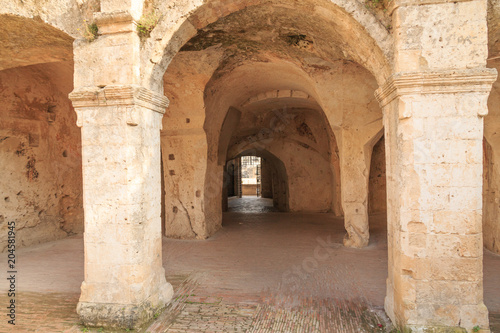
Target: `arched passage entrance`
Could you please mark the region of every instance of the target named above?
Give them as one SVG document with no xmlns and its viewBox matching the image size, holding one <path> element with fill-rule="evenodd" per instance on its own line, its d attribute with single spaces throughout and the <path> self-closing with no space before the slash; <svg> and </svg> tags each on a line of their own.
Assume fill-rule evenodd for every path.
<svg viewBox="0 0 500 333">
<path fill-rule="evenodd" d="M 165 223 L 180 224 L 178 234 L 167 234 L 173 238 L 217 238 L 229 231 L 220 229 L 223 221 L 222 211 L 224 167 L 227 161 L 250 151 L 255 155 L 265 150 L 279 158 L 286 167 L 288 181 L 288 210 L 299 212 L 332 212 L 341 216 L 345 211 L 348 235 L 344 244 L 355 247 L 368 246 L 368 185 L 371 151 L 382 132 L 382 112 L 373 96 L 377 85 L 376 79 L 368 70 L 353 62 L 337 46 L 321 56 L 320 39 L 327 38 L 302 22 L 300 27 L 287 26 L 285 22 L 290 14 L 295 22 L 296 14 L 286 8 L 265 8 L 257 6 L 228 15 L 202 29 L 182 46 L 171 62 L 163 78 L 163 88 L 171 103 L 163 120 L 162 141 L 165 180 L 167 192 L 165 202 L 171 201 L 175 207 L 168 207 L 164 210 L 173 217 Z M 278 21 L 285 31 L 275 32 L 262 14 L 268 9 L 271 21 Z M 346 191 L 340 192 L 343 185 L 341 179 L 345 180 Z M 235 255 L 240 252 L 236 247 L 231 254 Z"/>
<path fill-rule="evenodd" d="M 388 171 L 389 257 L 389 274 L 385 307 L 392 320 L 403 328 L 429 329 L 444 326 L 472 328 L 475 323 L 487 327 L 487 311 L 482 302 L 481 286 L 480 249 L 475 241 L 471 251 L 448 252 L 442 249 L 455 248 L 454 238 L 463 245 L 469 237 L 466 225 L 472 217 L 474 226 L 473 238 L 477 239 L 481 229 L 477 222 L 480 164 L 467 162 L 480 160 L 481 127 L 488 93 L 495 75 L 493 71 L 485 69 L 484 36 L 480 32 L 471 43 L 480 51 L 472 52 L 455 31 L 486 31 L 485 19 L 476 19 L 478 1 L 472 2 L 412 4 L 398 2 L 388 10 L 394 15 L 395 43 L 380 23 L 357 2 L 307 1 L 291 5 L 279 2 L 243 2 L 191 2 L 170 11 L 158 25 L 151 38 L 142 43 L 131 33 L 132 19 L 140 17 L 140 6 L 132 6 L 128 15 L 120 16 L 121 26 L 113 25 L 114 20 L 105 15 L 99 17 L 107 35 L 126 32 L 130 38 L 122 43 L 107 44 L 113 37 L 100 38 L 90 47 L 81 47 L 81 65 L 95 61 L 95 56 L 84 59 L 85 51 L 104 47 L 98 56 L 113 55 L 117 48 L 128 50 L 126 59 L 118 59 L 128 64 L 141 63 L 141 68 L 130 66 L 119 75 L 109 75 L 107 68 L 94 77 L 79 77 L 80 88 L 71 95 L 80 108 L 107 108 L 118 106 L 127 117 L 114 120 L 127 134 L 127 144 L 142 147 L 145 158 L 137 160 L 137 151 L 130 151 L 130 165 L 140 165 L 139 171 L 122 167 L 121 161 L 106 171 L 123 171 L 135 181 L 125 184 L 126 202 L 132 209 L 127 218 L 145 223 L 146 237 L 131 226 L 127 226 L 132 242 L 138 241 L 140 251 L 158 253 L 158 243 L 153 230 L 159 229 L 159 208 L 154 203 L 159 196 L 157 134 L 145 135 L 150 130 L 157 132 L 160 114 L 168 102 L 162 97 L 161 78 L 167 66 L 182 47 L 188 52 L 211 50 L 207 68 L 198 68 L 209 88 L 196 91 L 196 98 L 203 101 L 207 113 L 191 125 L 191 118 L 185 116 L 178 131 L 198 133 L 198 154 L 206 167 L 201 174 L 203 187 L 192 192 L 205 210 L 198 236 L 210 235 L 220 227 L 220 196 L 223 168 L 217 156 L 220 129 L 228 109 L 245 101 L 249 96 L 239 92 L 234 98 L 217 89 L 223 85 L 216 80 L 223 77 L 237 80 L 238 69 L 244 68 L 245 57 L 254 63 L 290 69 L 292 74 L 305 80 L 286 80 L 305 87 L 269 87 L 278 90 L 301 91 L 314 98 L 324 111 L 338 144 L 340 165 L 341 195 L 348 236 L 343 243 L 354 248 L 368 244 L 367 211 L 367 182 L 372 139 L 382 130 L 380 110 L 366 102 L 363 109 L 379 110 L 363 122 L 345 124 L 344 111 L 359 111 L 357 103 L 346 104 L 326 85 L 316 85 L 318 77 L 300 69 L 307 66 L 320 71 L 330 63 L 341 66 L 340 74 L 353 74 L 349 69 L 357 66 L 364 69 L 355 72 L 372 78 L 360 81 L 359 87 L 372 86 L 371 92 L 378 86 L 377 99 L 384 109 L 384 125 Z M 169 294 L 157 259 L 140 265 L 134 262 L 135 256 L 123 250 L 124 260 L 115 264 L 119 269 L 132 262 L 147 278 L 135 284 L 145 287 L 131 299 L 123 299 L 112 306 L 97 302 L 112 314 L 125 303 L 134 323 L 139 319 L 133 312 L 137 304 L 161 304 Z M 459 169 L 472 172 L 473 199 L 464 204 L 469 192 L 453 181 L 441 183 L 435 174 L 446 173 L 447 164 L 457 164 Z M 425 292 L 436 289 L 453 291 L 459 280 L 474 299 L 448 294 L 443 297 Z M 240 24 L 262 23 L 267 29 L 255 29 L 269 34 L 250 38 Z M 234 85 L 248 93 L 259 94 L 266 84 L 276 83 L 283 75 L 263 76 L 267 81 L 255 91 L 243 85 Z M 215 29 L 222 22 L 231 34 L 238 33 L 240 38 L 228 40 Z M 446 231 L 451 211 L 461 227 L 454 233 Z M 283 31 L 272 30 L 272 22 L 263 22 L 262 17 L 270 17 L 284 27 Z M 449 153 L 457 146 L 470 148 L 456 159 Z M 438 10 L 442 17 L 457 17 L 456 21 L 445 19 L 435 23 L 433 9 Z M 420 135 L 422 126 L 443 136 L 437 139 L 432 134 Z M 459 137 L 450 129 L 457 125 L 465 132 Z M 423 36 L 433 36 L 438 29 L 444 36 L 424 40 Z M 130 288 L 126 279 L 112 286 Z M 444 245 L 428 251 L 425 243 Z M 471 266 L 476 274 L 460 274 Z M 220 44 L 217 52 L 207 38 Z M 133 206 L 139 193 L 141 205 Z M 195 10 L 183 17 L 185 8 Z M 342 112 L 328 113 L 337 106 Z M 80 309 L 93 307 L 91 301 Z M 364 190 L 346 191 L 346 187 Z M 90 318 L 93 313 L 80 311 Z M 88 291 L 96 286 L 84 285 Z M 372 105 L 377 104 L 370 94 Z M 469 105 L 465 112 L 461 105 Z M 425 173 L 430 168 L 436 173 Z M 140 81 L 144 87 L 135 86 Z"/>
<path fill-rule="evenodd" d="M 265 204 L 267 207 L 272 208 L 276 211 L 286 212 L 289 211 L 289 181 L 286 166 L 281 160 L 267 150 L 261 149 L 257 150 L 249 149 L 232 158 L 227 162 L 225 170 L 225 179 L 231 179 L 231 174 L 233 175 L 232 180 L 228 182 L 224 181 L 223 186 L 223 211 L 227 211 L 229 196 L 236 201 L 244 196 L 255 196 L 255 199 L 261 198 L 270 200 L 260 200 L 261 205 Z M 245 187 L 244 177 L 243 172 L 245 168 L 243 161 L 243 157 L 250 158 L 258 158 L 258 162 L 255 167 L 249 168 L 252 172 L 256 168 L 255 176 L 251 175 L 245 175 L 256 179 L 255 186 L 252 181 Z"/>
</svg>

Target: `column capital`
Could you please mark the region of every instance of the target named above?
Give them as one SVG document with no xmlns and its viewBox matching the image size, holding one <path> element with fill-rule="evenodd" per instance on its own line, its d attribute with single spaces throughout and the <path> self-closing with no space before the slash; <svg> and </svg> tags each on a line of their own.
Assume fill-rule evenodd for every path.
<svg viewBox="0 0 500 333">
<path fill-rule="evenodd" d="M 497 70 L 488 68 L 483 68 L 479 69 L 455 70 L 420 72 L 402 72 L 394 74 L 378 89 L 376 90 L 375 95 L 382 108 L 395 99 L 405 95 L 434 94 L 451 94 L 456 93 L 479 92 L 489 93 L 497 77 Z"/>
<path fill-rule="evenodd" d="M 399 7 L 412 6 L 433 5 L 450 3 L 465 2 L 478 1 L 476 0 L 395 0 L 391 1 L 388 1 L 386 7 L 388 10 L 388 14 L 391 15 L 393 11 Z"/>
<path fill-rule="evenodd" d="M 135 30 L 135 23 L 133 17 L 129 11 L 121 10 L 123 11 L 105 12 L 100 12 L 94 13 L 94 20 L 99 28 L 99 34 L 104 35 L 117 33 L 134 32 Z"/>
<path fill-rule="evenodd" d="M 94 87 L 87 87 L 76 89 L 68 95 L 78 115 L 77 125 L 81 127 L 83 123 L 81 115 L 82 108 L 90 108 L 112 106 L 140 106 L 163 115 L 169 104 L 168 98 L 138 85 L 115 85 L 117 86 Z M 136 121 L 132 119 L 132 111 L 126 122 L 132 125 L 137 125 Z"/>
</svg>

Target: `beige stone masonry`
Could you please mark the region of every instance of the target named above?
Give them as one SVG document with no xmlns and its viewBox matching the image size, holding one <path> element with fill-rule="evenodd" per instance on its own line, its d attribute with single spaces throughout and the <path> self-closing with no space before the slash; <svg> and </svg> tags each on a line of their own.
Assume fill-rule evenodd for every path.
<svg viewBox="0 0 500 333">
<path fill-rule="evenodd" d="M 101 88 L 83 88 L 73 91 L 69 96 L 72 101 L 78 117 L 77 124 L 80 128 L 83 124 L 83 115 L 84 109 L 90 107 L 128 105 L 134 105 L 141 106 L 155 112 L 159 112 L 162 116 L 169 104 L 168 98 L 136 85 L 130 85 L 128 86 L 108 86 Z M 127 108 L 127 124 L 132 125 L 137 125 L 138 118 L 133 108 Z"/>
<path fill-rule="evenodd" d="M 480 92 L 490 93 L 492 84 L 497 79 L 497 73 L 495 69 L 485 68 L 471 70 L 455 70 L 436 72 L 416 72 L 398 73 L 390 77 L 386 84 L 376 91 L 376 96 L 381 106 L 385 106 L 400 96 L 406 95 L 421 94 L 453 93 Z M 484 116 L 487 114 L 480 114 Z"/>
<path fill-rule="evenodd" d="M 380 138 L 383 132 L 380 126 L 374 125 L 362 128 L 342 129 L 341 134 L 340 147 L 341 155 L 340 162 L 341 190 L 342 206 L 344 213 L 344 222 L 347 233 L 344 238 L 344 245 L 348 247 L 361 248 L 367 246 L 369 242 L 368 192 L 369 184 L 369 176 L 370 164 L 373 147 Z"/>
<path fill-rule="evenodd" d="M 453 327 L 470 330 L 477 325 L 484 329 L 488 327 L 488 312 L 482 301 L 482 254 L 481 207 L 483 117 L 487 112 L 486 101 L 493 82 L 496 78 L 495 70 L 483 69 L 424 73 L 403 73 L 395 75 L 375 93 L 384 110 L 387 170 L 389 273 L 385 305 L 387 314 L 398 326 L 419 332 L 428 329 L 440 332 Z"/>
<path fill-rule="evenodd" d="M 94 20 L 99 27 L 99 33 L 102 35 L 106 35 L 110 34 L 131 32 L 135 31 L 136 26 L 133 17 L 129 11 L 117 11 L 113 12 L 100 12 L 94 13 Z"/>
<path fill-rule="evenodd" d="M 166 282 L 161 260 L 160 181 L 160 129 L 164 108 L 169 104 L 167 99 L 139 86 L 107 86 L 103 88 L 83 88 L 70 93 L 82 130 L 82 155 L 85 223 L 85 279 L 82 285 L 82 292 L 77 310 L 83 323 L 89 326 L 107 326 L 123 328 L 136 328 L 149 319 L 170 300 L 173 292 L 171 285 Z"/>
</svg>

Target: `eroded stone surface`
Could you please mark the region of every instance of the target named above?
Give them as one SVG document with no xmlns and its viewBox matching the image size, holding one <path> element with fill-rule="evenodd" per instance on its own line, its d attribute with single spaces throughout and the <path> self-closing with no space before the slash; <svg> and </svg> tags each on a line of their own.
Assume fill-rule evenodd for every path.
<svg viewBox="0 0 500 333">
<path fill-rule="evenodd" d="M 374 6 L 360 1 L 334 0 L 281 1 L 277 0 L 144 1 L 140 0 L 118 1 L 2 1 L 0 21 L 6 30 L 0 62 L 1 75 L 26 71 L 18 66 L 35 65 L 57 76 L 56 66 L 73 58 L 75 92 L 71 95 L 83 133 L 83 184 L 85 216 L 86 270 L 79 310 L 86 323 L 136 327 L 167 301 L 171 293 L 161 267 L 161 204 L 163 196 L 164 232 L 182 238 L 208 238 L 222 226 L 224 166 L 228 159 L 249 152 L 273 155 L 286 173 L 283 206 L 291 210 L 331 211 L 345 216 L 346 246 L 369 247 L 370 169 L 372 150 L 384 131 L 387 184 L 389 274 L 385 309 L 396 325 L 419 330 L 488 328 L 487 310 L 482 301 L 482 243 L 498 252 L 496 133 L 497 96 L 493 93 L 487 106 L 487 99 L 497 74 L 485 67 L 498 68 L 498 1 L 427 1 L 399 0 Z M 30 216 L 40 235 L 19 233 L 27 243 L 61 236 L 59 222 L 71 220 L 71 213 L 51 208 L 49 218 Z M 45 145 L 33 135 L 9 143 L 5 151 L 8 159 L 26 139 L 37 159 L 27 160 L 26 181 L 33 181 L 42 173 L 39 156 Z M 77 176 L 66 183 L 66 175 L 54 179 L 75 187 L 61 203 L 33 196 L 34 207 L 81 207 L 67 198 L 79 195 Z M 158 15 L 149 37 L 137 35 L 135 25 L 156 10 Z M 84 18 L 96 21 L 100 33 L 87 40 L 77 37 Z M 67 163 L 52 157 L 47 170 L 57 171 L 79 165 L 78 156 Z M 6 89 L 6 100 L 22 99 L 32 92 L 13 92 L 18 75 Z M 15 158 L 5 164 L 20 182 L 22 165 Z M 118 303 L 128 310 L 120 324 L 112 320 Z M 39 96 L 71 89 L 38 87 Z M 173 101 L 162 123 L 161 116 L 167 106 L 163 93 Z M 18 119 L 7 130 L 26 130 Z M 165 193 L 161 193 L 160 163 L 162 162 Z M 47 185 L 42 193 L 60 195 Z M 17 211 L 19 220 L 33 212 Z M 25 102 L 17 111 L 28 114 Z M 60 132 L 77 133 L 62 126 Z M 273 127 L 265 122 L 276 118 Z M 71 228 L 78 231 L 76 218 Z M 78 38 L 71 50 L 71 39 Z"/>
<path fill-rule="evenodd" d="M 30 66 L 0 71 L 0 87 L 2 103 L 0 110 L 2 117 L 0 124 L 0 167 L 2 171 L 0 178 L 2 197 L 0 203 L 0 251 L 5 251 L 7 246 L 7 222 L 16 221 L 16 241 L 18 247 L 28 246 L 83 232 L 81 156 L 81 144 L 80 131 L 76 126 L 76 116 L 67 96 L 72 86 L 71 80 L 73 67 L 71 62 L 64 62 Z"/>
</svg>

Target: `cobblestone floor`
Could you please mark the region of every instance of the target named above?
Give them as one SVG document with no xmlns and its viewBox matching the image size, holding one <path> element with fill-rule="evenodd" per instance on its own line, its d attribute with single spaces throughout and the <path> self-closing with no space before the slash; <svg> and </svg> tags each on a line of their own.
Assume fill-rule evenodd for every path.
<svg viewBox="0 0 500 333">
<path fill-rule="evenodd" d="M 174 300 L 154 322 L 147 326 L 146 332 L 385 332 L 391 328 L 383 311 L 387 270 L 387 249 L 384 216 L 372 216 L 370 245 L 363 250 L 347 249 L 341 245 L 344 232 L 341 219 L 325 214 L 260 213 L 257 202 L 236 202 L 236 206 L 258 211 L 247 215 L 240 211 L 224 213 L 223 228 L 215 236 L 205 241 L 163 240 L 163 255 L 167 278 L 176 292 Z M 14 330 L 6 324 L 6 315 L 0 322 L 0 332 L 80 332 L 86 329 L 77 325 L 78 319 L 75 311 L 83 275 L 83 240 L 79 236 L 20 250 L 18 254 L 19 264 L 17 324 Z M 484 251 L 485 303 L 490 310 L 493 333 L 500 333 L 500 256 Z M 8 301 L 6 295 L 6 279 L 0 281 L 0 307 L 4 309 Z M 330 250 L 325 252 L 321 242 L 328 242 Z M 6 259 L 0 256 L 0 267 L 5 267 Z M 98 328 L 88 332 L 100 332 Z"/>
</svg>

